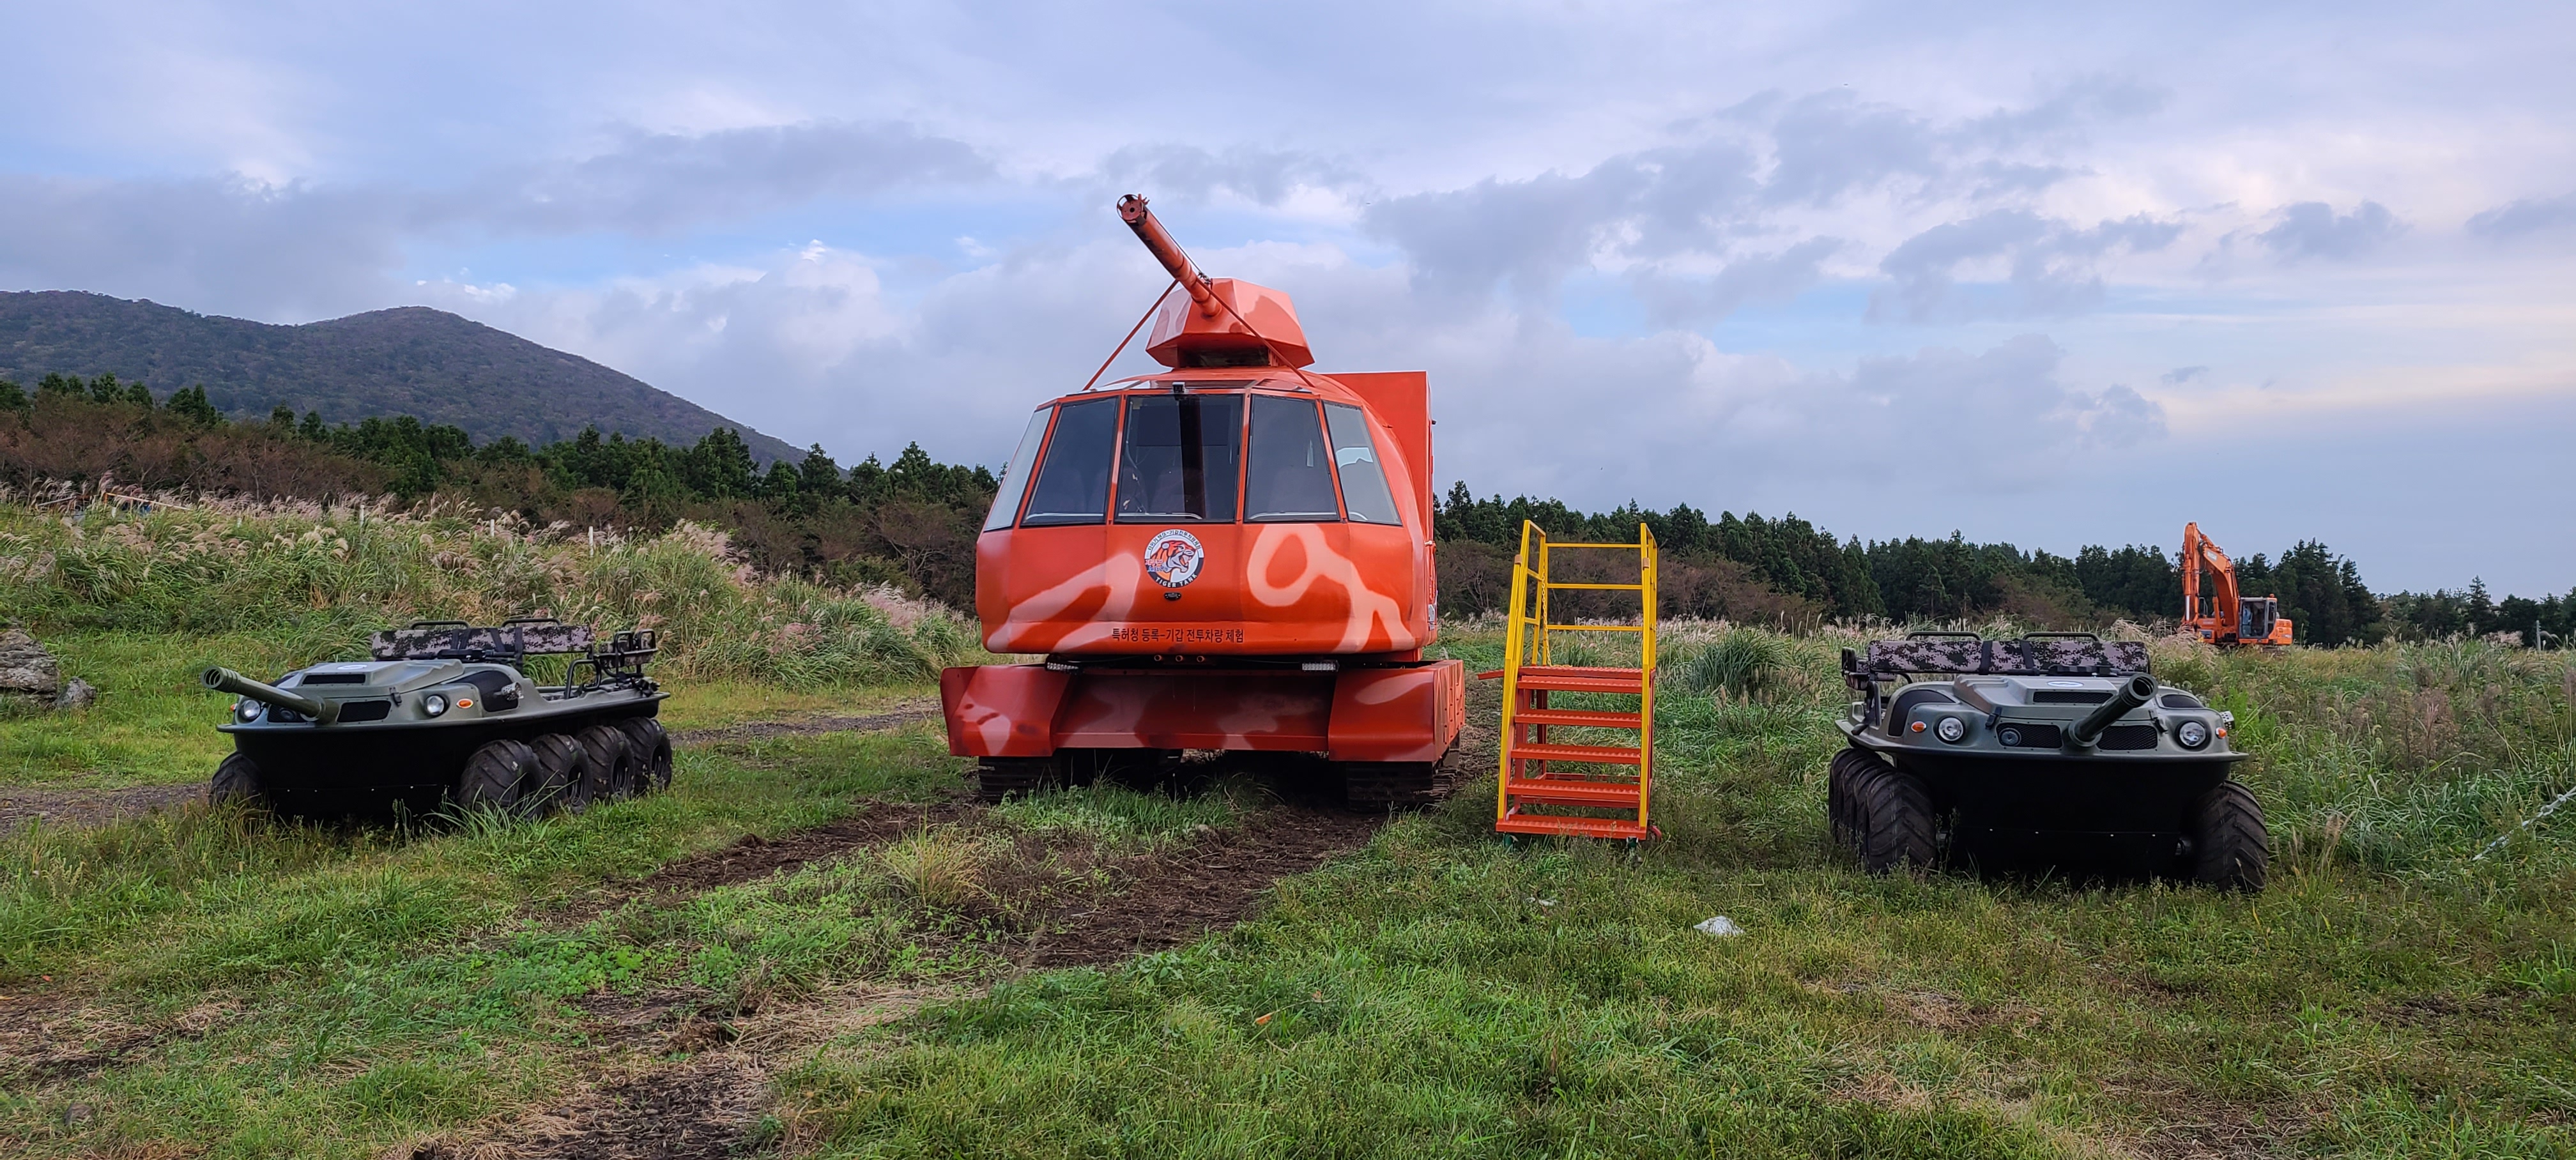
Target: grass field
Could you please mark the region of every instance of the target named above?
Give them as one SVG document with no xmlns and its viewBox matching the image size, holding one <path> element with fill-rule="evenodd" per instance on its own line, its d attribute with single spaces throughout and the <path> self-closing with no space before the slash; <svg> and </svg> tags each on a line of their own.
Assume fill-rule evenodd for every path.
<svg viewBox="0 0 2576 1160">
<path fill-rule="evenodd" d="M 2246 779 L 2272 817 L 2274 884 L 2255 898 L 2174 886 L 1865 877 L 1828 850 L 1822 812 L 1840 636 L 1749 637 L 1680 625 L 1660 717 L 1662 841 L 1642 848 L 1492 840 L 1489 781 L 1273 888 L 1245 923 L 1164 950 L 1061 969 L 1033 969 L 1025 949 L 1109 912 L 1172 866 L 1218 857 L 1278 814 L 1240 778 L 1186 801 L 1110 789 L 1053 794 L 986 811 L 955 801 L 965 783 L 932 726 L 686 746 L 671 793 L 549 821 L 364 830 L 289 827 L 196 805 L 83 829 L 41 827 L 0 837 L 0 1148 L 37 1156 L 561 1155 L 539 1129 L 640 1093 L 727 1121 L 715 1150 L 819 1156 L 2569 1156 L 2576 1145 L 2576 817 L 2541 822 L 2480 861 L 2478 851 L 2576 780 L 2576 674 L 2565 657 L 2468 643 L 2243 656 L 2159 643 L 2157 671 L 2236 713 Z M 15 784 L 102 786 L 202 778 L 219 704 L 170 686 L 195 663 L 252 653 L 281 668 L 314 642 L 290 627 L 196 635 L 94 626 L 50 634 L 109 695 L 86 719 L 0 718 L 0 765 Z M 672 709 L 696 726 L 917 698 L 918 683 L 790 693 L 758 674 L 681 683 Z M 1470 629 L 1446 647 L 1487 664 L 1499 643 Z M 1744 933 L 1715 939 L 1691 928 L 1723 913 Z"/>
</svg>

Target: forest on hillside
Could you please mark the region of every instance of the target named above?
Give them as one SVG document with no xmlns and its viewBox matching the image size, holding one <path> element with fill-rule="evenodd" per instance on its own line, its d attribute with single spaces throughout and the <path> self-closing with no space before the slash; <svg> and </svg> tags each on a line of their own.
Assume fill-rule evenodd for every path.
<svg viewBox="0 0 2576 1160">
<path fill-rule="evenodd" d="M 456 425 L 480 440 L 509 436 L 540 445 L 571 437 L 587 424 L 618 427 L 631 436 L 686 442 L 734 421 L 608 367 L 430 307 L 402 307 L 295 325 L 274 325 L 78 291 L 0 292 L 0 378 L 32 384 L 65 367 L 84 367 L 88 375 L 121 377 L 120 389 L 142 382 L 157 399 L 189 390 L 233 420 L 256 419 L 281 405 L 318 412 L 327 423 L 356 422 L 368 416 L 415 415 L 425 423 Z M 797 448 L 753 430 L 741 430 L 760 461 L 796 456 Z"/>
<path fill-rule="evenodd" d="M 888 465 L 872 457 L 845 470 L 818 446 L 760 471 L 741 433 L 720 427 L 688 446 L 591 430 L 539 448 L 506 436 L 476 444 L 463 429 L 404 416 L 333 425 L 280 408 L 264 421 L 229 422 L 200 390 L 183 390 L 158 403 L 141 384 L 49 374 L 32 390 L 0 380 L 0 485 L 28 489 L 50 481 L 89 487 L 108 477 L 127 489 L 190 490 L 270 499 L 392 496 L 406 504 L 446 499 L 546 523 L 659 530 L 685 519 L 725 529 L 751 565 L 840 585 L 888 584 L 963 608 L 972 606 L 975 535 L 998 483 L 987 468 L 936 463 L 915 444 Z M 1635 506 L 1588 514 L 1552 499 L 1477 497 L 1462 481 L 1449 491 L 1436 510 L 1442 608 L 1450 616 L 1489 611 L 1507 600 L 1511 561 L 1524 520 L 1561 539 L 1623 539 L 1645 524 L 1661 546 L 1660 606 L 1664 613 L 1799 627 L 1831 620 L 1951 621 L 2002 616 L 2061 628 L 2171 621 L 2180 603 L 2177 561 L 2156 545 L 2086 546 L 2071 556 L 1949 538 L 1842 539 L 1797 517 Z M 2327 646 L 2504 633 L 2562 648 L 2576 632 L 2576 593 L 2496 597 L 2474 578 L 2465 589 L 2373 594 L 2355 561 L 2309 539 L 2280 552 L 2237 560 L 2245 591 L 2278 594 L 2303 643 Z"/>
</svg>

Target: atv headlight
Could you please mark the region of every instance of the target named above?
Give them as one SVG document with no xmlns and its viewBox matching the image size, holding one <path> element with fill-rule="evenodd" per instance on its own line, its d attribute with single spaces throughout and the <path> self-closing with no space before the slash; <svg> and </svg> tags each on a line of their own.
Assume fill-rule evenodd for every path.
<svg viewBox="0 0 2576 1160">
<path fill-rule="evenodd" d="M 444 695 L 433 693 L 425 696 L 422 701 L 422 710 L 427 716 L 438 717 L 449 709 L 449 702 Z"/>
<path fill-rule="evenodd" d="M 2197 750 L 2206 745 L 2211 737 L 2211 731 L 2205 723 L 2197 720 L 2191 720 L 2181 723 L 2175 730 L 2175 738 L 2184 748 Z"/>
<path fill-rule="evenodd" d="M 245 723 L 254 721 L 258 719 L 263 707 L 261 703 L 255 700 L 244 698 L 237 703 L 235 713 L 237 720 Z"/>
<path fill-rule="evenodd" d="M 1934 729 L 1941 740 L 1948 743 L 1958 743 L 1964 738 L 1965 730 L 1963 722 L 1956 717 L 1943 717 Z"/>
</svg>

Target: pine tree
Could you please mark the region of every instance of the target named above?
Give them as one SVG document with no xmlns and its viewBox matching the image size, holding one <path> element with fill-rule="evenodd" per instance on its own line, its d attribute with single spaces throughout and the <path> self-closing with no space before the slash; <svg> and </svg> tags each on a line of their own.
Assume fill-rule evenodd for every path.
<svg viewBox="0 0 2576 1160">
<path fill-rule="evenodd" d="M 798 469 L 800 490 L 806 494 L 819 497 L 839 490 L 842 472 L 832 458 L 816 443 L 812 446 Z"/>
</svg>

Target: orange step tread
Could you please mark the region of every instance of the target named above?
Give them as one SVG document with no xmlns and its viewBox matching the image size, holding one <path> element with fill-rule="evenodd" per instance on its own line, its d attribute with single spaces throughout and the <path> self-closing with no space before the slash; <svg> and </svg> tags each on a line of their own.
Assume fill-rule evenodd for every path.
<svg viewBox="0 0 2576 1160">
<path fill-rule="evenodd" d="M 1594 781 L 1567 779 L 1535 779 L 1513 778 L 1506 784 L 1505 793 L 1514 801 L 1629 809 L 1636 809 L 1640 798 L 1640 785 L 1632 781 Z"/>
<path fill-rule="evenodd" d="M 1496 832 L 1515 834 L 1550 835 L 1562 834 L 1587 837 L 1641 839 L 1650 833 L 1645 825 L 1629 820 L 1526 814 L 1514 811 L 1497 821 Z"/>
<path fill-rule="evenodd" d="M 1512 743 L 1507 741 L 1505 748 L 1507 758 L 1515 760 L 1586 762 L 1635 765 L 1643 764 L 1640 749 L 1627 747 L 1561 744 Z"/>
<path fill-rule="evenodd" d="M 1635 712 L 1627 712 L 1541 708 L 1520 708 L 1513 713 L 1513 719 L 1517 724 L 1628 729 L 1633 730 L 1642 728 L 1642 714 Z"/>
<path fill-rule="evenodd" d="M 1580 692 L 1614 693 L 1634 695 L 1643 693 L 1645 677 L 1642 670 L 1568 666 L 1525 666 L 1520 669 L 1515 679 L 1516 688 L 1525 689 Z"/>
</svg>

